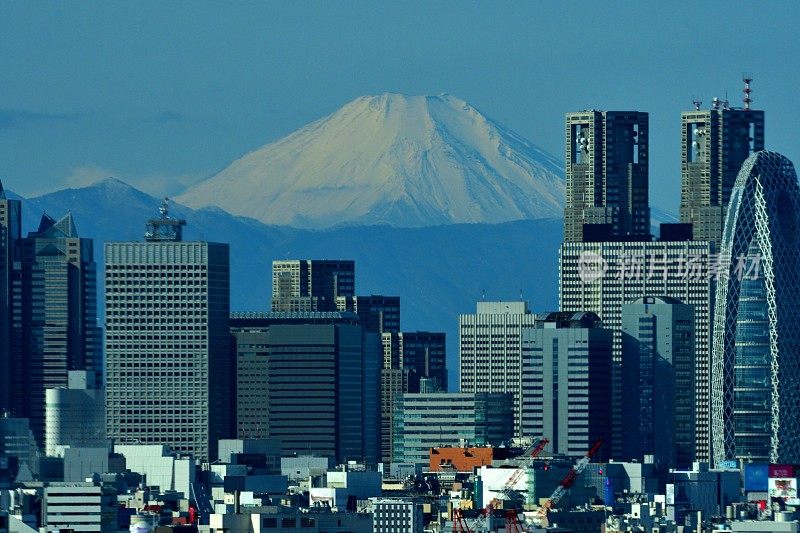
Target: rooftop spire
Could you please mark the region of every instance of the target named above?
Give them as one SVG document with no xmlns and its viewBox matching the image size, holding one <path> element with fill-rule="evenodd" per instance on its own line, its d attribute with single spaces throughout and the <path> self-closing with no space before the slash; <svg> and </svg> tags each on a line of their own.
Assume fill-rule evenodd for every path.
<svg viewBox="0 0 800 533">
<path fill-rule="evenodd" d="M 182 228 L 186 225 L 186 221 L 181 219 L 174 219 L 169 216 L 169 198 L 165 197 L 159 207 L 159 218 L 153 218 L 148 220 L 146 224 L 145 240 L 150 242 L 165 241 L 169 241 L 178 242 L 182 240 Z"/>
</svg>

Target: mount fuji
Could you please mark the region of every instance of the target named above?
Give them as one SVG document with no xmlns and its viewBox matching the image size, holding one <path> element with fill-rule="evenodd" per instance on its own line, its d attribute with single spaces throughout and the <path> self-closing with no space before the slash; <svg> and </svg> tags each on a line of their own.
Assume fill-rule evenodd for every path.
<svg viewBox="0 0 800 533">
<path fill-rule="evenodd" d="M 256 219 L 266 224 L 318 230 L 338 226 L 388 225 L 396 227 L 418 227 L 464 223 L 497 223 L 521 220 L 557 218 L 562 216 L 564 189 L 562 162 L 481 114 L 478 110 L 458 98 L 446 94 L 435 96 L 408 96 L 397 94 L 359 97 L 332 114 L 314 122 L 277 141 L 250 152 L 215 175 L 183 192 L 175 200 L 193 209 L 216 206 L 232 214 Z"/>
</svg>

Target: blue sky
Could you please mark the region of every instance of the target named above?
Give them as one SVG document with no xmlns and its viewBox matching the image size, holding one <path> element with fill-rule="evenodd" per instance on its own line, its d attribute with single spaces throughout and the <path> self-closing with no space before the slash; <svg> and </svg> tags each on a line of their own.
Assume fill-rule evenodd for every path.
<svg viewBox="0 0 800 533">
<path fill-rule="evenodd" d="M 0 13 L 0 176 L 7 187 L 26 196 L 85 183 L 113 174 L 151 193 L 169 193 L 212 174 L 240 155 L 327 114 L 360 95 L 391 91 L 412 94 L 451 93 L 472 103 L 489 116 L 562 158 L 564 112 L 581 109 L 637 109 L 651 113 L 651 204 L 676 211 L 679 198 L 679 115 L 697 94 L 709 106 L 712 96 L 727 97 L 737 106 L 741 100 L 741 72 L 753 72 L 754 107 L 766 110 L 766 145 L 800 163 L 800 125 L 798 37 L 800 2 L 401 2 L 167 3 L 141 2 L 1 2 Z"/>
</svg>

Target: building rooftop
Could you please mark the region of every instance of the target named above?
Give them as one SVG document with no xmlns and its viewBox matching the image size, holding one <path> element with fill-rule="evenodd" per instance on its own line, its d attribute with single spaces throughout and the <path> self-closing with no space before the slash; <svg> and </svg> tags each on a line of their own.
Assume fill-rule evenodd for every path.
<svg viewBox="0 0 800 533">
<path fill-rule="evenodd" d="M 559 328 L 598 328 L 602 327 L 602 322 L 600 318 L 596 313 L 587 311 L 581 312 L 569 312 L 557 311 L 537 314 L 536 319 L 537 327 L 544 328 L 552 327 Z"/>
</svg>

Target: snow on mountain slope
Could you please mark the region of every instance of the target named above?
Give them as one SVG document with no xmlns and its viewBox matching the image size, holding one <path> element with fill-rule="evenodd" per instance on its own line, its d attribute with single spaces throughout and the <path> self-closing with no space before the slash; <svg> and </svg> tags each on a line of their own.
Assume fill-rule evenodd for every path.
<svg viewBox="0 0 800 533">
<path fill-rule="evenodd" d="M 179 195 L 177 201 L 190 207 L 218 206 L 229 213 L 251 217 L 268 224 L 318 228 L 346 225 L 386 224 L 403 228 L 455 223 L 492 223 L 524 219 L 562 217 L 564 193 L 561 162 L 517 135 L 496 124 L 465 102 L 450 95 L 416 96 L 385 94 L 358 98 L 331 115 L 310 124 L 280 140 L 249 153 L 214 176 Z"/>
</svg>

